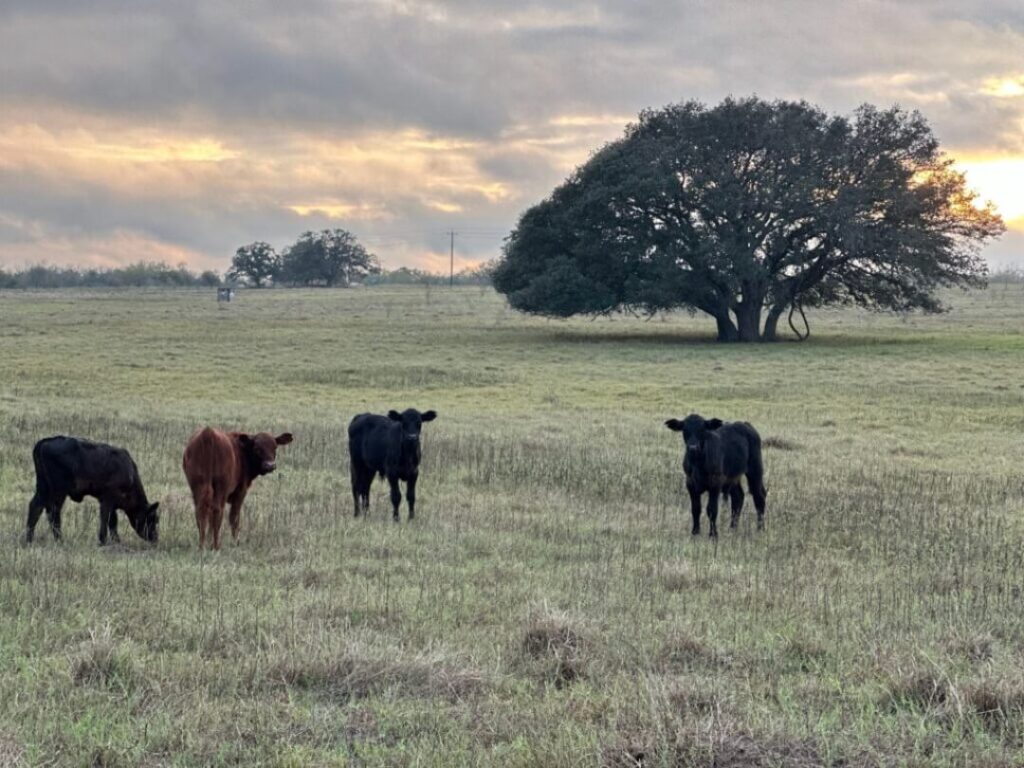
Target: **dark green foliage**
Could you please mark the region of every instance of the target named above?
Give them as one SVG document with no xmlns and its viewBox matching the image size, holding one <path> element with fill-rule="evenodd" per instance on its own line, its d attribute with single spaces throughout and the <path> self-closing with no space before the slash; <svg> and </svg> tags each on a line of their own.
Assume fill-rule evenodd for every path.
<svg viewBox="0 0 1024 768">
<path fill-rule="evenodd" d="M 277 254 L 272 246 L 265 242 L 259 241 L 238 248 L 233 258 L 231 267 L 227 274 L 229 280 L 247 280 L 255 287 L 261 287 L 276 277 L 281 267 L 281 259 Z"/>
<path fill-rule="evenodd" d="M 311 286 L 317 285 L 346 287 L 380 271 L 377 259 L 358 243 L 354 235 L 343 229 L 332 229 L 315 233 L 310 231 L 303 233 L 295 243 L 285 251 L 281 258 L 279 279 L 286 283 Z"/>
<path fill-rule="evenodd" d="M 982 243 L 1002 233 L 1003 223 L 990 205 L 981 209 L 919 113 L 863 106 L 850 117 L 830 115 L 804 102 L 769 101 L 728 99 L 712 109 L 694 101 L 643 112 L 621 139 L 604 147 L 546 199 L 523 214 L 493 274 L 495 287 L 519 310 L 544 315 L 600 314 L 622 309 L 647 313 L 682 307 L 702 311 L 716 318 L 720 340 L 774 340 L 780 317 L 793 307 L 853 304 L 882 311 L 939 310 L 937 287 L 982 285 L 986 269 L 978 251 Z"/>
</svg>

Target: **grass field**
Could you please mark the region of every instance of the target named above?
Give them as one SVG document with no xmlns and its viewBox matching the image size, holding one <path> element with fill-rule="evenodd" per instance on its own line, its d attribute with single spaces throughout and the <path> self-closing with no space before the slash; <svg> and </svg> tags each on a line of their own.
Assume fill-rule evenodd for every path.
<svg viewBox="0 0 1024 768">
<path fill-rule="evenodd" d="M 1013 285 L 951 296 L 951 315 L 902 319 L 847 311 L 816 314 L 808 343 L 746 346 L 711 344 L 712 325 L 700 317 L 553 322 L 516 316 L 490 290 L 422 288 L 244 292 L 227 308 L 206 291 L 0 293 L 0 765 L 705 766 L 1009 766 L 1024 762 L 1024 289 Z M 122 545 L 98 548 L 96 502 L 64 509 L 65 542 L 54 545 L 42 520 L 33 547 L 18 544 L 34 482 L 30 453 L 34 440 L 59 432 L 127 446 L 162 513 L 160 544 L 151 550 L 124 524 Z M 768 528 L 758 535 L 750 499 L 737 532 L 724 525 L 719 541 L 691 538 L 681 485 L 681 442 L 661 422 L 693 412 L 754 422 L 767 442 Z M 245 505 L 241 543 L 201 554 L 180 455 L 193 428 L 203 424 L 294 432 L 297 442 L 279 451 L 279 473 L 257 481 Z M 417 520 L 394 526 L 382 486 L 375 483 L 370 517 L 353 520 L 344 427 L 355 413 L 410 407 L 440 412 L 426 427 Z"/>
</svg>

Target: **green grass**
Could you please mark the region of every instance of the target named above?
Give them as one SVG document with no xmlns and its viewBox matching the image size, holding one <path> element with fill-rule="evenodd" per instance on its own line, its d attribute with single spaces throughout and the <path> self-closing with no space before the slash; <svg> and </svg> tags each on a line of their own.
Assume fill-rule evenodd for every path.
<svg viewBox="0 0 1024 768">
<path fill-rule="evenodd" d="M 850 311 L 817 313 L 807 344 L 714 345 L 708 321 L 684 315 L 554 322 L 517 316 L 490 290 L 405 288 L 245 292 L 226 308 L 205 291 L 0 293 L 0 765 L 233 765 L 784 766 L 1011 766 L 1024 762 L 1024 289 L 1003 285 L 985 292 L 951 295 L 952 314 L 902 319 Z M 121 545 L 98 548 L 96 502 L 64 508 L 65 542 L 55 546 L 42 520 L 33 547 L 18 544 L 34 482 L 30 453 L 34 440 L 59 432 L 127 446 L 162 513 L 160 545 L 150 550 L 127 528 Z M 680 441 L 661 422 L 693 412 L 754 422 L 767 442 L 768 530 L 756 533 L 750 500 L 738 531 L 723 530 L 719 542 L 691 538 L 681 486 Z M 279 452 L 279 473 L 257 481 L 245 505 L 241 543 L 202 554 L 179 458 L 189 433 L 206 422 L 226 427 L 294 431 L 297 441 Z M 417 521 L 394 526 L 382 487 L 375 483 L 369 519 L 352 519 L 345 428 L 356 412 L 435 408 L 440 418 L 426 427 Z"/>
</svg>

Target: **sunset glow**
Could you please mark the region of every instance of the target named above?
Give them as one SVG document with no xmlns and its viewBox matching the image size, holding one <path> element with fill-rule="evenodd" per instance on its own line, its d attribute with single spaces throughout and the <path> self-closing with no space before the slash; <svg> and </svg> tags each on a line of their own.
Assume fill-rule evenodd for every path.
<svg viewBox="0 0 1024 768">
<path fill-rule="evenodd" d="M 452 229 L 488 233 L 456 241 L 457 256 L 467 264 L 495 257 L 522 210 L 541 199 L 596 150 L 617 137 L 642 109 L 689 98 L 715 103 L 728 95 L 805 99 L 842 114 L 865 102 L 921 110 L 981 197 L 993 201 L 1010 229 L 985 255 L 995 262 L 1024 262 L 1024 73 L 1019 69 L 1024 30 L 986 21 L 982 4 L 955 20 L 927 6 L 883 0 L 887 22 L 880 27 L 854 3 L 821 9 L 787 0 L 745 9 L 745 23 L 761 35 L 741 35 L 727 9 L 707 7 L 697 14 L 652 4 L 626 9 L 591 3 L 469 4 L 392 2 L 299 4 L 284 14 L 261 4 L 241 18 L 231 5 L 183 3 L 149 7 L 138 14 L 119 14 L 102 4 L 66 14 L 26 0 L 16 0 L 0 30 L 0 266 L 33 262 L 101 264 L 152 258 L 181 259 L 196 267 L 224 270 L 236 247 L 260 238 L 283 248 L 305 229 L 344 226 L 368 241 L 387 267 L 435 265 L 448 248 L 441 234 Z"/>
<path fill-rule="evenodd" d="M 1001 158 L 963 161 L 957 164 L 959 169 L 965 173 L 969 186 L 977 192 L 981 200 L 992 202 L 1008 226 L 1024 230 L 1024 157 L 1017 158 Z"/>
</svg>

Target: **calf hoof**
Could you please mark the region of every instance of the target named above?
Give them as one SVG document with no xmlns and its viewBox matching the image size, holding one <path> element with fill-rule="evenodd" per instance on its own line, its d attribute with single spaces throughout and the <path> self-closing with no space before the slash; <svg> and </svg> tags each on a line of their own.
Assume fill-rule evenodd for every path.
<svg viewBox="0 0 1024 768">
<path fill-rule="evenodd" d="M 693 527 L 691 531 L 691 535 L 696 536 L 700 534 L 700 528 L 698 527 Z"/>
</svg>

